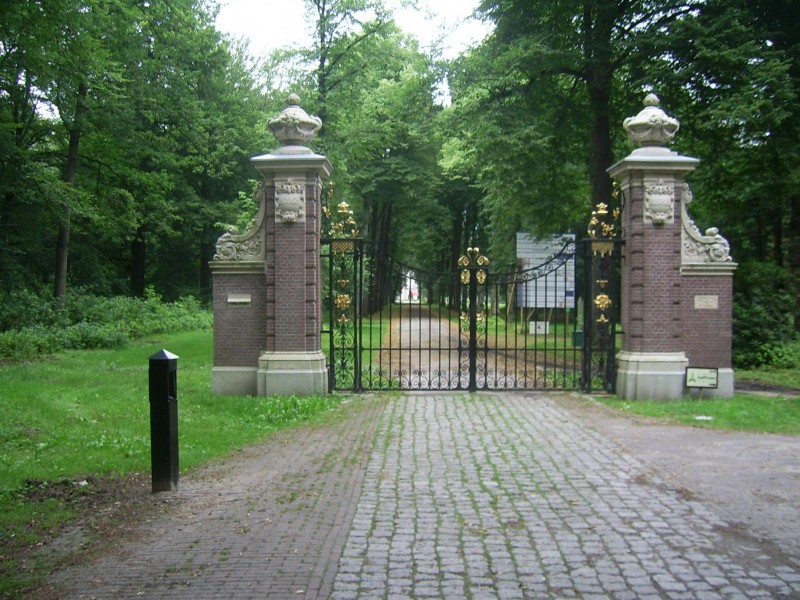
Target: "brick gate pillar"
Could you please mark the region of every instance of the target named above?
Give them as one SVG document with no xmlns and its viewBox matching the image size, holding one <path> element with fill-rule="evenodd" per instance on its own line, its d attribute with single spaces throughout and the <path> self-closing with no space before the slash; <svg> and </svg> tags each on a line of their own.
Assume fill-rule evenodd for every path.
<svg viewBox="0 0 800 600">
<path fill-rule="evenodd" d="M 289 97 L 287 109 L 268 122 L 269 128 L 282 145 L 276 151 L 250 159 L 261 176 L 256 196 L 260 209 L 252 226 L 243 235 L 231 230 L 217 242 L 217 255 L 211 265 L 214 278 L 215 352 L 212 387 L 215 393 L 226 394 L 289 395 L 310 395 L 328 392 L 326 359 L 321 349 L 322 309 L 322 280 L 320 250 L 322 180 L 331 174 L 331 166 L 326 157 L 314 153 L 307 147 L 321 127 L 321 120 L 305 113 L 299 105 L 299 98 L 294 94 Z"/>
<path fill-rule="evenodd" d="M 623 344 L 617 358 L 617 395 L 629 399 L 678 399 L 686 393 L 686 370 L 688 366 L 714 369 L 723 379 L 719 394 L 732 393 L 732 372 L 730 368 L 732 272 L 735 267 L 727 251 L 727 242 L 720 236 L 726 250 L 715 257 L 710 248 L 716 236 L 702 236 L 688 217 L 686 207 L 691 197 L 684 179 L 699 163 L 698 159 L 681 155 L 666 148 L 679 128 L 679 122 L 660 109 L 658 98 L 651 94 L 645 100 L 645 108 L 637 116 L 625 120 L 624 126 L 637 149 L 609 169 L 609 174 L 620 182 L 623 193 L 622 222 L 626 242 L 622 272 L 622 310 Z"/>
<path fill-rule="evenodd" d="M 291 95 L 286 110 L 268 122 L 268 127 L 283 145 L 272 153 L 252 158 L 252 162 L 262 176 L 266 192 L 265 228 L 266 240 L 266 347 L 259 358 L 258 395 L 309 395 L 327 392 L 327 373 L 326 360 L 321 348 L 322 312 L 322 279 L 320 249 L 322 180 L 331 174 L 331 166 L 326 157 L 314 153 L 307 147 L 321 126 L 321 120 L 306 114 L 299 105 L 299 97 Z"/>
</svg>

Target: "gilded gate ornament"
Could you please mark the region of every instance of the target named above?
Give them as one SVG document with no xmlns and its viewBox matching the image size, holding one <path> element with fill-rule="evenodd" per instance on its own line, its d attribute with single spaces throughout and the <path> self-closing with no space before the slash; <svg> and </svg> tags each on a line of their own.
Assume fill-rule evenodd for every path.
<svg viewBox="0 0 800 600">
<path fill-rule="evenodd" d="M 479 248 L 470 246 L 467 250 L 467 254 L 463 255 L 458 259 L 457 263 L 459 267 L 463 267 L 460 273 L 460 280 L 462 284 L 468 284 L 471 279 L 471 270 L 476 270 L 476 281 L 480 284 L 484 284 L 487 279 L 487 272 L 483 269 L 476 269 L 476 267 L 485 267 L 489 265 L 490 261 L 486 256 L 480 254 Z"/>
<path fill-rule="evenodd" d="M 587 229 L 589 239 L 587 243 L 588 247 L 586 269 L 587 298 L 586 309 L 584 314 L 582 384 L 585 389 L 590 389 L 594 382 L 602 379 L 604 388 L 608 389 L 612 380 L 607 366 L 612 364 L 615 345 L 614 341 L 616 316 L 614 306 L 619 291 L 616 270 L 620 253 L 621 241 L 621 229 L 618 224 L 625 195 L 615 181 L 609 203 L 599 202 L 592 213 Z"/>
<path fill-rule="evenodd" d="M 346 311 L 350 307 L 351 303 L 351 297 L 347 294 L 339 294 L 336 296 L 335 303 L 336 307 L 341 311 Z"/>
<path fill-rule="evenodd" d="M 617 223 L 621 213 L 619 206 L 610 211 L 608 204 L 601 202 L 596 205 L 595 209 L 592 213 L 587 229 L 587 233 L 591 241 L 592 255 L 609 256 L 614 252 L 614 244 L 612 240 L 618 236 Z M 612 193 L 612 198 L 618 203 L 621 196 L 621 190 L 615 182 Z"/>
<path fill-rule="evenodd" d="M 329 285 L 329 296 L 328 305 L 332 322 L 329 341 L 331 358 L 329 365 L 332 375 L 333 389 L 360 389 L 362 373 L 358 348 L 361 324 L 358 281 L 361 268 L 360 258 L 362 245 L 358 235 L 358 227 L 352 210 L 346 201 L 335 202 L 333 184 L 327 184 L 325 192 L 325 203 L 322 207 L 321 231 L 327 238 L 329 253 L 324 255 Z"/>
<path fill-rule="evenodd" d="M 610 297 L 606 294 L 600 294 L 594 299 L 594 303 L 600 311 L 604 311 L 611 307 L 613 303 Z"/>
</svg>

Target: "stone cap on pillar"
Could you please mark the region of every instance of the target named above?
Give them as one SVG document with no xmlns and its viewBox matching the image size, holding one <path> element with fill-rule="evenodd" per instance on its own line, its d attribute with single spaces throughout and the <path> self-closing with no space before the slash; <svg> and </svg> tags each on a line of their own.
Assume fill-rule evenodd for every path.
<svg viewBox="0 0 800 600">
<path fill-rule="evenodd" d="M 253 157 L 251 160 L 258 171 L 265 174 L 290 169 L 299 172 L 313 172 L 324 178 L 330 176 L 331 166 L 326 157 L 315 153 L 308 147 L 322 126 L 322 122 L 318 117 L 309 115 L 300 106 L 300 99 L 295 93 L 288 96 L 286 108 L 276 116 L 268 120 L 267 126 L 282 146 L 270 153 Z"/>
<path fill-rule="evenodd" d="M 643 110 L 633 117 L 624 120 L 623 125 L 636 149 L 628 156 L 608 169 L 609 174 L 613 177 L 618 177 L 629 170 L 652 170 L 681 173 L 692 171 L 700 161 L 696 158 L 681 155 L 667 147 L 681 126 L 679 121 L 665 113 L 660 107 L 660 99 L 654 94 L 650 93 L 645 97 Z"/>
<path fill-rule="evenodd" d="M 644 100 L 644 108 L 637 116 L 626 118 L 623 123 L 623 127 L 627 132 L 632 143 L 638 147 L 663 147 L 672 141 L 680 126 L 679 120 L 667 115 L 660 107 L 660 100 L 655 94 L 649 93 Z"/>
<path fill-rule="evenodd" d="M 317 132 L 322 128 L 322 122 L 318 117 L 309 115 L 300 107 L 300 97 L 293 93 L 288 97 L 286 108 L 278 115 L 268 120 L 267 127 L 282 145 L 272 154 L 308 154 L 312 151 L 307 147 L 314 139 Z"/>
</svg>

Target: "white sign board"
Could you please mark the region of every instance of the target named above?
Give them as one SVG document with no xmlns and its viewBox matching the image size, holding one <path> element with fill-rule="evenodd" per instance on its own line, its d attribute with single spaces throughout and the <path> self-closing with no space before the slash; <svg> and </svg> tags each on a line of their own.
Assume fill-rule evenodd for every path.
<svg viewBox="0 0 800 600">
<path fill-rule="evenodd" d="M 718 388 L 718 369 L 698 368 L 686 367 L 686 387 L 695 388 Z"/>
<path fill-rule="evenodd" d="M 534 308 L 575 308 L 575 281 L 574 234 L 557 235 L 535 240 L 530 234 L 518 232 L 516 238 L 516 255 L 523 279 L 517 286 L 517 307 Z M 566 242 L 574 242 L 565 248 Z M 566 251 L 570 256 L 561 253 Z"/>
</svg>

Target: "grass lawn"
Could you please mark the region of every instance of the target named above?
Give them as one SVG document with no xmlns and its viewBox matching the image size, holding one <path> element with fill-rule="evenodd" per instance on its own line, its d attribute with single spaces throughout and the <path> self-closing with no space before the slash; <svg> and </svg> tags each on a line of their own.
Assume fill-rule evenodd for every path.
<svg viewBox="0 0 800 600">
<path fill-rule="evenodd" d="M 800 367 L 796 368 L 764 368 L 756 370 L 748 370 L 742 369 L 736 370 L 735 376 L 738 381 L 750 381 L 767 385 L 784 386 L 791 387 L 800 390 Z"/>
<path fill-rule="evenodd" d="M 735 380 L 737 384 L 745 382 L 763 385 L 767 389 L 775 388 L 769 395 L 738 393 L 731 399 L 689 399 L 678 401 L 655 402 L 645 401 L 626 401 L 611 397 L 598 397 L 597 400 L 611 407 L 627 412 L 665 419 L 674 422 L 714 428 L 782 434 L 800 434 L 800 389 L 800 339 L 786 346 L 787 355 L 795 357 L 794 364 L 780 368 L 770 367 L 751 370 L 735 369 Z"/>
<path fill-rule="evenodd" d="M 167 335 L 118 350 L 76 351 L 37 361 L 0 366 L 0 513 L 0 597 L 6 597 L 48 573 L 47 557 L 30 558 L 25 569 L 20 567 L 19 559 L 42 539 L 55 534 L 75 516 L 75 499 L 86 479 L 120 477 L 135 473 L 150 475 L 150 445 L 148 379 L 148 358 L 163 347 L 178 355 L 179 456 L 181 472 L 264 438 L 270 432 L 326 414 L 342 400 L 336 395 L 307 398 L 252 398 L 211 396 L 212 336 L 210 330 Z"/>
<path fill-rule="evenodd" d="M 624 412 L 663 419 L 671 422 L 722 429 L 783 434 L 800 434 L 800 398 L 796 398 L 738 394 L 729 399 L 689 399 L 677 401 L 628 401 L 613 397 L 599 397 L 595 399 L 606 405 Z"/>
</svg>

